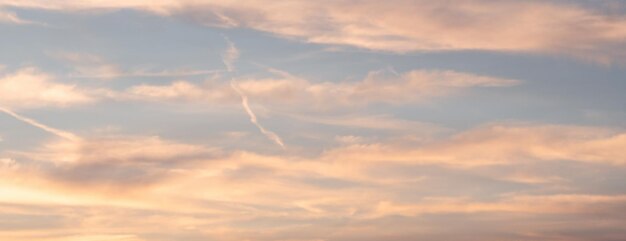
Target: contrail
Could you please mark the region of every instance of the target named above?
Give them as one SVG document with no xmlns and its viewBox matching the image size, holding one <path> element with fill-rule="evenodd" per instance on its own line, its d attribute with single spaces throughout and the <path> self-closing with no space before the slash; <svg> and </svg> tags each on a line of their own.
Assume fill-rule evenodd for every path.
<svg viewBox="0 0 626 241">
<path fill-rule="evenodd" d="M 285 149 L 285 145 L 279 136 L 275 133 L 271 131 L 267 130 L 261 125 L 259 123 L 255 114 L 250 107 L 248 102 L 248 98 L 238 87 L 234 81 L 231 81 L 231 87 L 241 96 L 242 100 L 242 105 L 249 116 L 251 121 L 266 137 L 274 142 L 278 145 Z M 228 47 L 221 57 L 226 67 L 228 72 L 235 72 L 235 67 L 234 63 L 236 62 L 240 55 L 239 51 L 234 44 L 227 36 L 223 36 L 227 43 Z"/>
<path fill-rule="evenodd" d="M 11 116 L 20 121 L 24 122 L 40 129 L 57 136 L 65 139 L 73 141 L 77 141 L 81 139 L 80 138 L 72 133 L 56 129 L 45 125 L 38 122 L 34 120 L 20 115 L 8 109 L 1 107 L 0 108 L 0 112 L 3 112 Z"/>
<path fill-rule="evenodd" d="M 223 36 L 225 40 L 227 43 L 228 47 L 224 53 L 222 55 L 222 60 L 227 69 L 228 72 L 232 72 L 235 71 L 235 63 L 239 57 L 240 55 L 239 49 L 237 49 L 235 45 L 228 37 L 224 36 Z"/>
<path fill-rule="evenodd" d="M 262 125 L 259 124 L 257 118 L 255 114 L 251 109 L 248 102 L 248 97 L 239 89 L 234 81 L 231 81 L 231 87 L 241 96 L 242 100 L 242 104 L 245 110 L 249 116 L 252 123 L 257 126 L 258 129 L 269 139 L 273 141 L 278 145 L 285 149 L 285 146 L 283 142 L 279 136 L 273 132 L 265 129 Z"/>
</svg>

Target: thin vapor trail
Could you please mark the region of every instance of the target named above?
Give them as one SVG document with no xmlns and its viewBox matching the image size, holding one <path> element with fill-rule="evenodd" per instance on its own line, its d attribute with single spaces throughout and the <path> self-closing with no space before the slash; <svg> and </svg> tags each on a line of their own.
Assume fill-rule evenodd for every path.
<svg viewBox="0 0 626 241">
<path fill-rule="evenodd" d="M 0 112 L 3 112 L 13 117 L 18 120 L 38 128 L 52 134 L 65 139 L 73 141 L 77 141 L 81 139 L 80 138 L 72 133 L 57 129 L 47 126 L 38 122 L 34 120 L 20 115 L 8 109 L 1 107 L 0 108 Z"/>
<path fill-rule="evenodd" d="M 231 87 L 239 94 L 242 99 L 242 105 L 249 116 L 251 121 L 266 137 L 274 142 L 285 150 L 285 146 L 281 138 L 275 133 L 266 129 L 261 125 L 259 123 L 255 114 L 250 107 L 248 102 L 248 98 L 238 87 L 234 81 L 231 82 Z M 238 59 L 240 55 L 239 51 L 234 44 L 228 37 L 224 36 L 224 38 L 228 45 L 228 47 L 222 56 L 223 62 L 227 68 L 227 72 L 235 72 L 235 63 Z"/>
<path fill-rule="evenodd" d="M 242 100 L 242 105 L 249 116 L 252 123 L 269 139 L 273 141 L 284 149 L 285 147 L 284 143 L 283 142 L 279 136 L 273 132 L 265 129 L 262 125 L 259 124 L 257 118 L 255 114 L 250 107 L 248 101 L 248 97 L 239 89 L 234 81 L 232 82 L 231 83 L 231 87 L 241 96 Z"/>
<path fill-rule="evenodd" d="M 235 63 L 238 59 L 240 55 L 240 51 L 239 50 L 235 45 L 228 37 L 224 36 L 224 38 L 227 43 L 228 47 L 224 53 L 222 55 L 222 60 L 227 69 L 228 72 L 234 72 L 235 70 Z"/>
</svg>

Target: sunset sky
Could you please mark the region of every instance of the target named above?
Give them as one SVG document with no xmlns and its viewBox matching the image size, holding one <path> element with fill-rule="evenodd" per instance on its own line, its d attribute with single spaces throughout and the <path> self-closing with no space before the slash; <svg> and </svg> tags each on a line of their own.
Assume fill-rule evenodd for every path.
<svg viewBox="0 0 626 241">
<path fill-rule="evenodd" d="M 0 241 L 528 241 L 626 241 L 626 0 L 151 0 L 0 0 Z"/>
</svg>

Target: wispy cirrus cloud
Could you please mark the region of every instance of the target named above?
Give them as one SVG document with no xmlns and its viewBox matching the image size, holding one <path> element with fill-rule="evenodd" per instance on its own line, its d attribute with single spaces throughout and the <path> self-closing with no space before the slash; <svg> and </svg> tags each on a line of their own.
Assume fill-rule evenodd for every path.
<svg viewBox="0 0 626 241">
<path fill-rule="evenodd" d="M 299 121 L 322 124 L 324 125 L 337 126 L 352 128 L 375 129 L 391 131 L 405 131 L 409 130 L 416 131 L 423 131 L 426 133 L 433 133 L 446 131 L 445 127 L 432 123 L 397 119 L 391 116 L 386 115 L 364 116 L 323 116 L 319 115 L 313 116 L 307 116 L 291 114 L 285 114 L 290 118 Z"/>
<path fill-rule="evenodd" d="M 9 40 L 0 44 L 7 67 L 0 65 L 0 132 L 5 139 L 0 145 L 0 240 L 31 241 L 150 241 L 157 240 L 276 241 L 429 240 L 506 241 L 529 240 L 553 241 L 620 240 L 626 237 L 625 148 L 624 116 L 612 113 L 623 101 L 619 92 L 622 69 L 577 63 L 561 58 L 493 55 L 484 51 L 561 55 L 609 63 L 621 61 L 623 40 L 624 10 L 603 8 L 608 1 L 513 1 L 463 0 L 453 1 L 401 0 L 270 1 L 252 0 L 168 0 L 84 1 L 0 0 L 0 7 L 22 18 L 45 19 L 63 25 L 59 28 L 42 28 L 3 22 Z M 469 50 L 473 53 L 410 55 L 404 53 Z M 176 68 L 182 62 L 195 66 L 217 65 L 216 70 Z M 284 70 L 248 68 L 255 62 L 280 66 Z M 211 56 L 194 55 L 214 48 L 215 41 L 224 51 Z M 33 128 L 52 134 L 56 138 L 31 137 Z M 197 24 L 215 28 L 244 28 L 252 31 L 205 29 Z M 64 131 L 46 123 L 64 122 Z M 88 52 L 51 52 L 62 48 Z M 41 68 L 18 67 L 34 63 Z"/>
<path fill-rule="evenodd" d="M 69 63 L 75 72 L 71 76 L 87 77 L 109 79 L 120 76 L 122 75 L 122 71 L 117 65 L 113 64 L 99 56 L 92 54 L 69 52 L 55 52 L 50 54 L 51 56 Z"/>
<path fill-rule="evenodd" d="M 546 53 L 567 55 L 604 62 L 619 62 L 626 53 L 610 51 L 615 45 L 624 46 L 626 34 L 626 16 L 603 13 L 595 9 L 587 9 L 581 6 L 550 1 L 537 2 L 501 1 L 497 2 L 480 0 L 461 1 L 455 4 L 444 2 L 420 1 L 362 1 L 356 7 L 351 1 L 311 2 L 304 1 L 267 3 L 263 1 L 250 0 L 245 2 L 190 3 L 179 8 L 172 8 L 171 14 L 189 18 L 211 26 L 252 28 L 314 43 L 347 45 L 374 50 L 398 52 L 426 51 L 469 50 Z M 307 19 L 317 19 L 320 21 L 307 21 Z M 276 11 L 284 14 L 277 15 Z"/>
<path fill-rule="evenodd" d="M 54 180 L 66 180 L 77 185 L 88 185 L 87 179 L 94 184 L 101 182 L 108 184 L 127 185 L 129 181 L 152 177 L 153 171 L 173 174 L 177 179 L 198 178 L 243 178 L 248 181 L 254 181 L 257 174 L 261 178 L 283 178 L 316 177 L 366 183 L 385 183 L 384 179 L 371 172 L 384 166 L 432 165 L 469 171 L 488 166 L 516 165 L 522 162 L 530 165 L 561 161 L 586 164 L 607 164 L 617 167 L 626 165 L 626 158 L 620 150 L 624 145 L 624 133 L 610 129 L 587 127 L 505 124 L 494 124 L 431 140 L 411 143 L 380 143 L 364 140 L 353 144 L 330 149 L 314 157 L 269 155 L 237 150 L 226 152 L 219 149 L 173 141 L 154 136 L 112 136 L 83 138 L 79 141 L 63 139 L 53 140 L 32 152 L 21 153 L 15 158 L 26 158 L 45 163 L 56 163 L 49 172 L 58 176 Z M 99 169 L 89 172 L 95 175 L 82 175 L 84 166 Z M 490 176 L 508 178 L 510 174 L 493 172 Z M 395 179 L 412 178 L 405 175 L 387 176 Z M 118 178 L 109 180 L 107 174 Z M 130 171 L 120 174 L 121 169 Z M 188 184 L 197 185 L 192 180 Z M 195 175 L 184 175 L 191 172 Z M 250 171 L 249 176 L 243 175 Z"/>
<path fill-rule="evenodd" d="M 34 22 L 22 19 L 19 17 L 13 12 L 7 11 L 3 9 L 1 5 L 0 6 L 0 23 L 16 24 L 20 25 L 29 24 L 34 24 Z"/>
<path fill-rule="evenodd" d="M 103 57 L 95 54 L 72 52 L 50 52 L 49 55 L 66 63 L 73 71 L 67 75 L 70 76 L 68 77 L 82 79 L 87 78 L 111 80 L 112 79 L 128 77 L 182 77 L 217 74 L 224 71 L 222 70 L 217 70 L 195 69 L 186 68 L 159 70 L 156 70 L 148 68 L 122 68 L 120 65 L 107 60 Z"/>
<path fill-rule="evenodd" d="M 402 74 L 398 76 L 379 71 L 370 72 L 363 80 L 356 82 L 332 82 L 312 83 L 306 80 L 290 75 L 278 74 L 276 78 L 244 78 L 236 79 L 238 87 L 250 97 L 272 104 L 276 107 L 288 105 L 307 106 L 311 108 L 324 109 L 355 106 L 365 106 L 372 103 L 386 103 L 395 104 L 412 103 L 452 94 L 466 89 L 482 87 L 507 87 L 521 84 L 518 80 L 484 76 L 474 74 L 451 71 L 442 71 L 414 70 Z M 204 85 L 199 85 L 184 81 L 178 81 L 168 85 L 140 85 L 130 88 L 127 92 L 136 98 L 161 100 L 174 99 L 190 101 L 232 101 L 234 96 L 226 84 L 221 84 L 214 81 L 208 82 Z"/>
<path fill-rule="evenodd" d="M 240 51 L 235 45 L 228 37 L 223 37 L 226 41 L 227 45 L 227 49 L 223 52 L 222 57 L 223 62 L 228 72 L 232 72 L 235 71 L 235 63 L 240 56 Z"/>
<path fill-rule="evenodd" d="M 237 27 L 255 29 L 313 43 L 351 46 L 374 50 L 396 52 L 474 50 L 542 53 L 566 55 L 608 63 L 621 61 L 626 53 L 614 50 L 616 46 L 624 46 L 626 35 L 626 17 L 622 14 L 560 1 L 508 1 L 465 0 L 454 4 L 421 0 L 361 1 L 356 5 L 351 1 L 335 1 L 313 2 L 308 1 L 270 2 L 256 0 L 236 1 L 224 0 L 207 2 L 199 1 L 139 1 L 126 2 L 103 2 L 57 1 L 53 4 L 39 1 L 2 1 L 0 5 L 17 7 L 38 8 L 73 11 L 87 9 L 130 8 L 144 10 L 167 16 L 174 16 L 192 20 L 209 26 L 230 28 Z"/>
<path fill-rule="evenodd" d="M 499 125 L 495 124 L 474 129 L 457 135 L 441 142 L 432 142 L 421 147 L 407 148 L 377 143 L 353 145 L 327 151 L 328 159 L 341 159 L 358 160 L 361 164 L 371 161 L 375 163 L 380 162 L 436 163 L 462 167 L 467 166 L 474 166 L 508 164 L 523 161 L 560 161 L 564 160 L 621 165 L 626 164 L 626 156 L 617 151 L 622 146 L 626 145 L 626 135 L 622 132 L 594 128 L 542 125 Z"/>
</svg>

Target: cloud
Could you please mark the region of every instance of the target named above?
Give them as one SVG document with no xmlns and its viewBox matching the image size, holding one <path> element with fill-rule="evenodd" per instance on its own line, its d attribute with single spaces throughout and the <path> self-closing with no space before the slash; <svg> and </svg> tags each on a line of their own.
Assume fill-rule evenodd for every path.
<svg viewBox="0 0 626 241">
<path fill-rule="evenodd" d="M 140 241 L 143 239 L 139 239 L 136 235 L 128 234 L 105 234 L 97 235 L 92 234 L 88 235 L 77 235 L 68 237 L 64 237 L 61 239 L 57 239 L 59 240 L 76 241 Z"/>
<path fill-rule="evenodd" d="M 378 131 L 397 138 L 397 134 L 409 135 L 418 138 L 427 139 L 437 135 L 450 132 L 452 130 L 434 123 L 422 122 L 418 121 L 401 119 L 390 115 L 348 115 L 344 116 L 336 115 L 330 115 L 326 116 L 319 114 L 312 115 L 312 114 L 305 115 L 293 114 L 283 114 L 287 117 L 292 120 L 305 123 L 310 123 L 323 125 L 327 127 L 340 127 L 341 129 L 355 131 Z"/>
<path fill-rule="evenodd" d="M 117 66 L 108 62 L 101 57 L 96 55 L 91 54 L 68 52 L 59 52 L 53 53 L 51 55 L 66 62 L 70 63 L 75 72 L 72 76 L 97 78 L 108 79 L 114 78 L 122 75 L 122 70 Z"/>
<path fill-rule="evenodd" d="M 145 189 L 156 183 L 160 182 L 172 175 L 177 174 L 175 170 L 189 168 L 205 161 L 209 161 L 221 155 L 219 148 L 211 148 L 166 140 L 156 136 L 100 136 L 96 137 L 86 137 L 76 140 L 68 140 L 62 139 L 48 142 L 43 146 L 31 152 L 17 153 L 15 158 L 33 160 L 20 166 L 20 171 L 26 176 L 30 176 L 23 181 L 29 185 L 47 185 L 62 190 L 80 193 L 92 188 L 103 195 L 122 193 L 129 190 Z M 20 180 L 24 177 L 16 177 Z"/>
<path fill-rule="evenodd" d="M 41 154 L 45 156 L 44 160 L 56 163 L 96 163 L 114 161 L 118 163 L 127 161 L 144 162 L 159 162 L 176 161 L 186 159 L 202 153 L 209 153 L 210 149 L 199 146 L 179 143 L 168 141 L 156 136 L 114 136 L 110 137 L 99 137 L 78 141 L 57 141 L 47 144 Z"/>
<path fill-rule="evenodd" d="M 4 71 L 0 65 L 0 112 L 60 137 L 36 142 L 9 138 L 0 147 L 0 240 L 42 240 L 145 241 L 214 240 L 224 241 L 259 240 L 358 241 L 377 240 L 621 240 L 626 234 L 626 197 L 623 190 L 626 162 L 626 134 L 622 128 L 555 125 L 536 123 L 492 123 L 457 131 L 430 123 L 397 119 L 391 115 L 364 115 L 393 105 L 412 105 L 481 88 L 505 88 L 522 84 L 519 80 L 445 70 L 375 71 L 362 78 L 335 82 L 307 80 L 278 70 L 268 70 L 272 75 L 247 75 L 226 81 L 215 77 L 204 82 L 177 79 L 170 83 L 154 81 L 132 87 L 132 83 L 112 83 L 110 89 L 92 89 L 69 83 L 31 68 Z M 0 0 L 1 4 L 81 11 L 85 14 L 116 8 L 146 9 L 157 14 L 187 18 L 218 27 L 247 27 L 313 43 L 349 45 L 381 51 L 405 52 L 474 49 L 504 51 L 561 53 L 571 47 L 571 54 L 602 54 L 599 47 L 616 43 L 597 29 L 614 28 L 603 23 L 623 20 L 605 18 L 598 12 L 568 3 L 561 12 L 551 9 L 558 4 L 545 1 L 516 2 L 510 1 L 362 1 L 362 5 L 349 1 L 197 1 L 191 2 L 171 0 L 83 1 Z M 167 110 L 165 120 L 144 105 L 112 104 L 86 112 L 101 111 L 88 126 L 130 121 L 153 131 L 183 119 L 185 126 L 168 126 L 162 135 L 114 135 L 107 131 L 70 133 L 20 115 L 25 108 L 66 107 L 92 103 L 106 97 L 122 101 L 156 101 L 201 104 L 201 111 L 192 113 Z M 233 132 L 231 123 L 219 126 L 197 126 L 208 121 L 207 114 L 241 113 L 240 105 L 270 144 L 285 145 L 279 135 L 261 126 L 264 105 L 279 115 L 298 122 L 290 133 L 289 149 L 281 152 L 242 142 L 252 139 L 249 133 Z M 76 75 L 70 77 L 116 78 L 126 76 L 174 76 L 206 73 L 199 71 L 124 69 L 99 56 L 84 54 L 63 55 Z M 550 22 L 554 28 L 545 39 L 572 39 L 555 47 L 524 31 Z M 231 42 L 222 57 L 229 74 L 235 74 L 239 51 Z M 562 26 L 597 33 L 586 37 L 572 36 Z M 139 108 L 144 118 L 134 120 L 125 113 Z M 211 122 L 228 123 L 230 116 L 211 116 Z M 564 14 L 581 22 L 562 24 Z M 210 103 L 223 104 L 226 108 L 214 108 Z M 585 19 L 571 12 L 578 8 Z M 492 30 L 508 26 L 506 33 Z M 428 26 L 442 24 L 430 33 Z M 205 143 L 217 143 L 226 147 L 213 147 Z M 308 138 L 308 132 L 323 138 Z M 71 129 L 86 125 L 82 121 Z"/>
<path fill-rule="evenodd" d="M 7 10 L 3 10 L 1 4 L 0 5 L 0 23 L 18 24 L 19 25 L 28 24 L 32 24 L 35 22 L 24 20 L 18 17 L 15 13 L 6 11 Z"/>
<path fill-rule="evenodd" d="M 567 4 L 545 1 L 539 2 L 499 1 L 471 0 L 452 3 L 444 2 L 395 0 L 382 2 L 378 1 L 362 1 L 356 6 L 350 1 L 330 1 L 323 3 L 303 1 L 277 2 L 268 3 L 256 0 L 250 0 L 243 2 L 222 1 L 202 4 L 190 3 L 179 8 L 170 10 L 172 14 L 191 19 L 210 26 L 252 28 L 314 43 L 348 45 L 367 49 L 398 52 L 456 50 L 478 50 L 520 52 L 556 53 L 603 61 L 619 61 L 626 53 L 621 51 L 613 52 L 614 46 L 624 45 L 626 34 L 626 17 L 622 15 L 611 15 L 572 4 Z"/>
<path fill-rule="evenodd" d="M 47 144 L 35 152 L 21 156 L 47 163 L 55 163 L 56 169 L 54 177 L 81 185 L 89 181 L 109 183 L 128 184 L 143 180 L 153 180 L 174 170 L 180 170 L 179 180 L 190 185 L 196 185 L 192 179 L 198 178 L 229 183 L 237 176 L 233 174 L 243 170 L 260 170 L 252 172 L 242 172 L 240 177 L 248 181 L 265 178 L 272 183 L 277 179 L 288 178 L 319 177 L 358 182 L 384 184 L 386 180 L 371 176 L 371 171 L 385 167 L 413 165 L 433 165 L 469 171 L 487 166 L 513 165 L 563 161 L 575 163 L 600 164 L 619 166 L 626 165 L 626 158 L 620 150 L 624 145 L 624 134 L 607 129 L 570 126 L 556 126 L 495 124 L 464 132 L 445 138 L 409 143 L 373 143 L 369 140 L 360 138 L 355 142 L 329 150 L 315 157 L 279 156 L 264 155 L 242 151 L 223 153 L 218 149 L 169 141 L 158 137 L 132 137 L 118 136 L 95 138 L 84 138 L 80 141 L 56 140 Z M 503 180 L 509 178 L 509 174 L 501 173 Z M 521 177 L 518 173 L 510 177 Z M 397 180 L 407 177 L 397 176 Z M 546 182 L 533 182 L 539 185 Z M 357 137 L 348 137 L 351 141 Z M 535 175 L 534 179 L 541 178 Z"/>
<path fill-rule="evenodd" d="M 586 181 L 567 169 L 574 163 L 580 163 L 585 170 L 613 175 L 598 167 L 608 164 L 614 169 L 623 164 L 622 135 L 618 131 L 601 128 L 502 123 L 484 126 L 426 143 L 407 143 L 375 152 L 365 144 L 371 140 L 352 137 L 343 138 L 355 143 L 315 156 L 267 155 L 237 150 L 225 153 L 211 148 L 148 136 L 113 136 L 84 138 L 79 143 L 61 139 L 54 140 L 30 153 L 20 153 L 13 158 L 0 159 L 0 201 L 18 207 L 1 206 L 0 216 L 10 208 L 18 216 L 42 212 L 64 218 L 66 226 L 58 226 L 41 232 L 52 232 L 67 237 L 77 235 L 67 230 L 95 228 L 88 234 L 117 235 L 133 234 L 138 239 L 150 240 L 155 233 L 169 234 L 164 240 L 179 240 L 186 235 L 198 235 L 199 239 L 230 237 L 236 240 L 340 239 L 366 233 L 368 237 L 384 237 L 386 233 L 407 234 L 418 223 L 428 228 L 410 237 L 427 237 L 438 234 L 436 227 L 446 224 L 458 235 L 466 234 L 467 230 L 454 226 L 471 223 L 471 230 L 494 230 L 503 233 L 532 230 L 540 237 L 547 237 L 552 232 L 572 230 L 564 226 L 546 225 L 554 221 L 591 229 L 596 226 L 576 222 L 600 215 L 604 216 L 607 227 L 623 226 L 623 204 L 626 199 L 623 195 L 599 190 L 551 189 L 551 182 L 535 182 L 528 184 L 538 188 L 494 188 L 491 192 L 474 194 L 464 189 L 484 189 L 504 184 L 498 177 L 507 178 L 510 173 L 483 167 L 494 165 L 510 165 L 521 168 L 550 161 L 563 161 L 558 167 L 566 185 L 577 185 L 573 181 Z M 13 240 L 30 240 L 18 234 Z M 549 228 L 542 229 L 525 226 L 531 224 Z M 427 169 L 416 173 L 411 168 Z M 547 178 L 540 173 L 531 173 L 538 177 Z M 8 233 L 0 228 L 0 237 Z M 319 236 L 320 231 L 333 235 Z M 221 230 L 215 233 L 201 230 Z M 396 170 L 384 174 L 383 170 Z M 491 222 L 508 224 L 495 225 Z"/>
<path fill-rule="evenodd" d="M 235 27 L 256 29 L 288 38 L 314 43 L 351 46 L 373 50 L 394 52 L 476 50 L 559 54 L 608 63 L 619 61 L 625 57 L 625 51 L 614 51 L 624 47 L 626 35 L 626 16 L 619 12 L 604 11 L 600 8 L 588 8 L 581 4 L 567 3 L 560 1 L 536 1 L 524 2 L 509 0 L 502 1 L 468 0 L 453 2 L 436 2 L 424 0 L 359 1 L 357 6 L 350 0 L 313 2 L 303 0 L 283 2 L 275 1 L 270 3 L 259 0 L 234 1 L 224 0 L 207 2 L 199 1 L 153 1 L 137 0 L 128 2 L 78 1 L 56 1 L 52 3 L 45 1 L 2 1 L 0 5 L 9 6 L 74 11 L 89 9 L 131 8 L 148 11 L 165 16 L 173 16 L 190 20 L 214 27 L 231 28 Z"/>
<path fill-rule="evenodd" d="M 161 70 L 157 71 L 149 68 L 137 68 L 123 69 L 118 65 L 110 62 L 101 56 L 93 54 L 73 52 L 52 52 L 48 54 L 68 64 L 73 72 L 69 74 L 69 77 L 74 78 L 86 78 L 103 79 L 107 80 L 111 79 L 127 77 L 171 77 L 192 76 L 216 74 L 224 71 L 222 70 L 214 70 L 192 69 L 184 68 L 169 70 Z"/>
<path fill-rule="evenodd" d="M 89 103 L 95 101 L 86 91 L 79 89 L 74 85 L 65 84 L 54 82 L 52 76 L 41 72 L 33 68 L 23 68 L 11 73 L 0 76 L 0 105 L 6 108 L 15 109 L 37 108 L 50 106 L 57 107 L 65 107 Z"/>
<path fill-rule="evenodd" d="M 232 72 L 235 71 L 235 63 L 239 57 L 240 53 L 239 49 L 237 49 L 235 45 L 229 38 L 225 37 L 224 37 L 226 41 L 228 46 L 226 50 L 222 55 L 223 62 L 226 67 L 228 72 Z"/>
<path fill-rule="evenodd" d="M 204 94 L 199 87 L 189 82 L 181 81 L 177 81 L 169 85 L 162 85 L 158 86 L 152 85 L 141 85 L 135 86 L 129 89 L 128 92 L 136 96 L 144 97 L 148 99 L 152 98 L 159 99 L 186 98 L 184 99 L 197 99 L 201 98 Z"/>
<path fill-rule="evenodd" d="M 449 95 L 465 89 L 479 87 L 506 87 L 520 84 L 518 80 L 491 77 L 452 71 L 433 71 L 413 70 L 397 76 L 380 71 L 371 72 L 362 81 L 354 82 L 330 82 L 312 83 L 306 80 L 281 72 L 273 71 L 278 77 L 272 78 L 244 78 L 236 79 L 238 87 L 250 97 L 278 108 L 282 106 L 301 108 L 305 107 L 319 110 L 343 107 L 363 106 L 374 103 L 405 104 L 422 101 L 432 98 Z M 139 85 L 131 88 L 126 92 L 138 99 L 173 99 L 193 101 L 233 102 L 236 97 L 228 86 L 210 80 L 203 86 L 184 81 L 177 81 L 169 85 Z"/>
<path fill-rule="evenodd" d="M 414 70 L 398 76 L 390 76 L 382 72 L 370 72 L 364 80 L 354 83 L 347 82 L 341 83 L 335 83 L 327 82 L 319 84 L 310 84 L 304 87 L 304 94 L 312 97 L 317 105 L 325 106 L 332 105 L 344 105 L 348 106 L 372 103 L 387 103 L 396 104 L 416 102 L 435 97 L 448 95 L 460 90 L 476 87 L 504 87 L 518 85 L 520 81 L 509 79 L 504 79 L 450 71 L 428 71 Z M 286 82 L 276 82 L 268 81 L 268 84 L 275 84 L 266 93 L 277 94 L 290 87 L 285 86 Z M 249 82 L 250 88 L 254 90 L 255 86 L 263 84 L 263 82 L 257 83 Z M 245 83 L 241 83 L 244 89 L 246 87 Z M 334 103 L 324 103 L 328 101 Z"/>
<path fill-rule="evenodd" d="M 571 214 L 576 213 L 593 212 L 592 207 L 612 203 L 619 204 L 626 201 L 626 195 L 617 195 L 613 196 L 607 195 L 537 195 L 533 196 L 523 195 L 521 196 L 514 196 L 504 197 L 494 202 L 479 202 L 468 200 L 461 198 L 436 198 L 426 198 L 423 203 L 406 205 L 387 202 L 382 202 L 378 204 L 374 215 L 383 216 L 395 215 L 406 216 L 414 216 L 429 213 L 469 213 L 492 212 L 536 213 L 546 214 L 549 213 L 564 213 Z"/>
<path fill-rule="evenodd" d="M 575 161 L 597 163 L 603 163 L 620 166 L 626 165 L 626 156 L 620 150 L 626 143 L 626 134 L 606 129 L 585 127 L 567 126 L 533 125 L 511 125 L 493 124 L 460 133 L 448 139 L 427 143 L 419 147 L 410 148 L 377 143 L 352 145 L 328 151 L 324 158 L 330 160 L 349 160 L 359 163 L 373 162 L 371 164 L 392 162 L 403 163 L 422 163 L 439 164 L 462 167 L 511 164 L 534 161 Z"/>
</svg>

